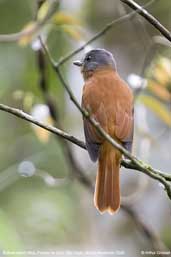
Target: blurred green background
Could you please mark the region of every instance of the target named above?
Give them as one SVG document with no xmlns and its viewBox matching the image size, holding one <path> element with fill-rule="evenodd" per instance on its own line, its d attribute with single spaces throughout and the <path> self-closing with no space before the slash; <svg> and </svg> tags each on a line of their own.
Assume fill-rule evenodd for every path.
<svg viewBox="0 0 171 257">
<path fill-rule="evenodd" d="M 71 168 L 58 138 L 35 128 L 28 123 L 6 113 L 0 112 L 0 235 L 0 250 L 20 251 L 33 250 L 79 250 L 83 251 L 98 250 L 123 250 L 126 256 L 141 256 L 140 252 L 145 249 L 152 250 L 151 243 L 138 232 L 135 226 L 127 215 L 121 210 L 115 216 L 99 215 L 93 205 L 93 195 L 75 179 L 70 179 Z M 135 124 L 136 132 L 134 146 L 134 153 L 157 168 L 169 172 L 171 165 L 170 151 L 171 141 L 170 133 L 171 123 L 170 108 L 171 94 L 171 83 L 170 48 L 163 43 L 156 43 L 154 36 L 159 35 L 157 31 L 142 18 L 137 15 L 132 18 L 117 24 L 103 37 L 94 42 L 90 47 L 101 47 L 110 50 L 115 56 L 119 73 L 133 88 L 136 96 L 137 92 L 137 80 L 130 78 L 130 74 L 136 74 L 146 79 L 146 88 L 138 90 L 135 106 L 136 113 Z M 44 123 L 50 120 L 44 96 L 39 84 L 40 75 L 35 48 L 35 43 L 29 42 L 24 47 L 19 42 L 13 43 L 0 43 L 0 99 L 2 103 L 19 108 L 34 115 L 41 116 Z M 44 31 L 44 35 L 48 34 L 47 42 L 54 59 L 58 59 L 79 46 L 109 22 L 116 18 L 124 15 L 131 10 L 118 0 L 98 0 L 61 0 L 58 12 L 62 13 L 56 24 Z M 121 183 L 124 200 L 131 204 L 147 225 L 154 227 L 159 236 L 166 246 L 171 249 L 171 221 L 170 216 L 171 206 L 164 191 L 157 183 L 136 172 L 122 170 L 121 175 Z M 50 65 L 46 62 L 46 74 L 50 97 L 57 108 L 57 113 L 65 130 L 84 140 L 81 116 L 68 98 Z M 34 20 L 37 8 L 37 0 L 0 0 L 0 34 L 14 33 L 21 30 Z M 171 30 L 171 0 L 157 0 L 147 7 L 151 13 L 160 20 L 162 24 Z M 64 65 L 63 72 L 74 93 L 80 102 L 83 81 L 79 72 L 72 64 L 73 58 Z M 96 166 L 90 162 L 86 152 L 72 145 L 72 152 L 77 163 L 94 183 Z M 84 51 L 74 57 L 79 58 L 83 57 Z M 149 1 L 137 1 L 143 6 Z M 19 256 L 30 256 L 25 253 Z M 163 65 L 162 58 L 166 58 Z"/>
</svg>

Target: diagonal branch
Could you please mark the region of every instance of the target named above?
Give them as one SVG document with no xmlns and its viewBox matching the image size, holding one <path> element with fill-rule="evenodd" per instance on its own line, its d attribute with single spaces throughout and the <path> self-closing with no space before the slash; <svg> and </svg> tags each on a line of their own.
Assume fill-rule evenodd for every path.
<svg viewBox="0 0 171 257">
<path fill-rule="evenodd" d="M 153 16 L 145 9 L 135 2 L 136 1 L 130 0 L 119 0 L 129 6 L 130 8 L 134 10 L 139 14 L 142 16 L 151 24 L 166 38 L 171 42 L 171 32 L 167 29 Z"/>
<path fill-rule="evenodd" d="M 37 120 L 30 115 L 26 113 L 21 110 L 14 108 L 1 104 L 0 105 L 0 110 L 6 112 L 7 112 L 21 119 L 25 120 L 49 131 L 54 134 L 63 138 L 75 144 L 84 149 L 86 149 L 84 142 L 83 142 L 72 136 L 52 126 L 46 125 L 43 123 Z M 122 210 L 123 210 L 127 213 L 135 224 L 136 226 L 144 235 L 146 237 L 151 241 L 154 248 L 154 249 L 159 250 L 167 250 L 154 231 L 145 224 L 138 215 L 132 208 L 126 204 L 121 204 Z M 82 177 L 81 174 L 78 174 L 77 179 L 88 188 L 90 192 L 93 192 L 93 186 L 91 182 L 84 173 Z M 162 173 L 162 175 L 168 176 L 169 179 L 169 175 Z M 127 162 L 125 160 L 122 164 Z M 129 168 L 129 163 L 128 166 Z M 170 179 L 171 181 L 171 176 Z"/>
<path fill-rule="evenodd" d="M 21 110 L 7 106 L 3 104 L 0 104 L 0 110 L 11 114 L 18 117 L 19 118 L 27 121 L 47 130 L 52 133 L 65 139 L 68 140 L 73 143 L 84 149 L 86 149 L 84 142 L 83 142 L 61 130 L 52 126 L 46 125 L 43 123 L 37 120 L 30 115 L 26 113 Z M 149 226 L 145 224 L 136 212 L 136 211 L 126 204 L 122 204 L 121 206 L 123 211 L 124 209 L 125 213 L 127 213 L 135 224 L 138 230 L 143 233 L 146 238 L 148 238 L 152 244 L 155 250 L 163 250 L 167 251 L 167 250 L 165 246 L 160 240 L 154 231 Z M 93 187 L 92 183 L 89 179 L 85 174 L 79 174 L 78 173 L 77 178 L 83 185 L 85 185 L 90 192 L 93 192 Z M 130 168 L 132 164 L 131 163 L 129 167 L 129 161 L 123 161 L 122 163 L 123 167 L 126 164 L 128 168 Z M 163 173 L 161 174 L 170 180 L 171 180 L 171 176 L 168 174 Z"/>
<path fill-rule="evenodd" d="M 57 67 L 56 71 L 58 75 L 61 82 L 66 89 L 69 94 L 71 99 L 80 111 L 85 118 L 89 120 L 89 121 L 96 129 L 100 134 L 104 138 L 115 148 L 116 148 L 126 157 L 137 167 L 137 171 L 138 170 L 154 179 L 159 181 L 164 187 L 167 193 L 169 198 L 171 199 L 171 186 L 167 181 L 161 172 L 159 173 L 153 170 L 149 165 L 144 163 L 140 160 L 134 156 L 118 143 L 104 131 L 98 122 L 93 118 L 90 115 L 86 110 L 82 109 L 78 102 L 76 100 L 70 89 L 65 82 L 61 73 L 59 69 Z"/>
<path fill-rule="evenodd" d="M 130 18 L 134 17 L 134 15 L 139 11 L 138 9 L 136 10 L 131 12 L 112 21 L 106 25 L 98 32 L 91 38 L 81 46 L 75 50 L 73 51 L 72 51 L 65 56 L 60 59 L 56 65 L 58 67 L 59 67 L 64 64 L 64 63 L 68 61 L 74 56 L 83 50 L 89 45 L 98 39 L 103 36 L 117 24 L 125 21 L 129 19 Z M 144 6 L 144 7 L 148 7 L 150 5 L 155 1 L 153 0 L 150 1 L 150 2 L 145 5 Z"/>
<path fill-rule="evenodd" d="M 30 115 L 26 113 L 19 109 L 10 107 L 6 105 L 2 104 L 0 104 L 0 110 L 6 112 L 7 112 L 19 118 L 29 122 L 42 128 L 56 135 L 61 137 L 66 140 L 80 147 L 81 148 L 86 150 L 86 146 L 84 142 L 62 130 L 53 126 L 45 124 L 39 121 Z M 164 177 L 166 181 L 171 181 L 171 176 L 169 173 L 165 173 L 158 170 L 153 169 L 152 167 L 148 166 L 148 168 L 151 173 L 155 173 L 157 175 Z M 128 169 L 134 169 L 140 171 L 138 167 L 132 161 L 128 160 L 122 160 L 122 166 Z"/>
<path fill-rule="evenodd" d="M 98 122 L 93 118 L 91 116 L 86 110 L 82 108 L 72 92 L 70 88 L 64 79 L 61 72 L 59 68 L 56 64 L 51 56 L 49 51 L 47 47 L 40 37 L 39 37 L 43 50 L 44 48 L 45 53 L 47 56 L 52 67 L 56 73 L 60 80 L 63 86 L 66 90 L 71 100 L 78 109 L 86 119 L 90 120 L 89 121 L 96 129 L 100 134 L 104 138 L 115 148 L 116 148 L 126 157 L 132 162 L 132 164 L 136 166 L 139 171 L 149 176 L 154 179 L 159 181 L 164 187 L 166 191 L 169 198 L 171 199 L 171 184 L 167 181 L 168 179 L 168 174 L 166 175 L 167 179 L 165 177 L 162 172 L 158 172 L 151 167 L 147 164 L 143 162 L 129 152 L 122 146 L 118 143 L 104 131 Z M 170 179 L 171 175 L 169 175 Z"/>
<path fill-rule="evenodd" d="M 40 122 L 28 114 L 24 112 L 21 110 L 14 108 L 1 104 L 0 105 L 0 110 L 11 114 L 36 125 L 41 127 L 49 131 L 54 134 L 63 138 L 79 146 L 84 149 L 86 149 L 84 142 L 83 142 L 68 134 L 52 126 L 46 125 L 44 123 Z M 149 226 L 144 223 L 136 212 L 126 204 L 121 204 L 122 210 L 123 210 L 127 213 L 135 224 L 138 230 L 142 232 L 146 238 L 151 241 L 154 248 L 154 249 L 159 250 L 167 250 L 165 246 L 160 240 L 154 231 Z M 78 174 L 80 176 L 77 176 L 78 180 L 87 187 L 87 189 L 91 192 L 93 192 L 93 186 L 91 182 L 84 173 L 82 177 Z"/>
<path fill-rule="evenodd" d="M 75 50 L 73 51 L 72 51 L 65 56 L 60 59 L 56 65 L 56 66 L 60 67 L 62 65 L 66 62 L 68 61 L 74 56 L 83 50 L 89 45 L 98 39 L 103 36 L 111 29 L 117 24 L 125 21 L 129 18 L 133 17 L 134 16 L 136 12 L 134 11 L 132 12 L 131 12 L 114 20 L 106 25 L 98 32 L 91 38 L 87 41 L 81 46 Z"/>
<path fill-rule="evenodd" d="M 26 113 L 19 109 L 10 107 L 6 105 L 2 104 L 0 104 L 0 110 L 6 112 L 7 112 L 15 116 L 16 116 L 21 119 L 25 120 L 42 128 L 43 128 L 48 131 L 69 141 L 75 144 L 84 149 L 86 149 L 84 142 L 81 141 L 73 136 L 72 136 L 65 132 L 53 126 L 49 125 L 47 125 L 41 122 L 30 115 Z"/>
</svg>

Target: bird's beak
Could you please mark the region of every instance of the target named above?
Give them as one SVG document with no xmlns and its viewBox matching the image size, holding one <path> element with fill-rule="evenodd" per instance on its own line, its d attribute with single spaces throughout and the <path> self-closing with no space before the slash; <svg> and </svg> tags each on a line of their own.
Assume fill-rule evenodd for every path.
<svg viewBox="0 0 171 257">
<path fill-rule="evenodd" d="M 76 61 L 74 61 L 73 64 L 80 67 L 83 65 L 83 62 L 82 62 L 78 60 Z"/>
</svg>

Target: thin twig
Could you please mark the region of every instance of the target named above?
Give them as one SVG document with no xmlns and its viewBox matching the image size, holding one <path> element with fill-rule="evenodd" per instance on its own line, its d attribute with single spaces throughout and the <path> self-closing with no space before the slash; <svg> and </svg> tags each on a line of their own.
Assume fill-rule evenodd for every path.
<svg viewBox="0 0 171 257">
<path fill-rule="evenodd" d="M 62 65 L 66 62 L 68 61 L 74 56 L 83 50 L 89 45 L 98 39 L 103 36 L 110 30 L 115 26 L 113 25 L 119 24 L 133 17 L 139 11 L 137 10 L 129 13 L 114 20 L 106 25 L 98 32 L 89 40 L 84 43 L 83 45 L 76 49 L 77 50 L 72 51 L 65 56 L 60 59 L 56 64 L 56 67 L 60 67 Z M 144 6 L 144 7 L 148 7 L 150 5 L 155 1 L 153 0 L 150 1 L 150 2 L 145 5 Z"/>
<path fill-rule="evenodd" d="M 171 42 L 171 32 L 167 29 L 153 16 L 145 9 L 134 1 L 132 0 L 119 0 L 122 2 L 126 4 L 132 9 L 136 11 L 137 11 L 137 13 L 144 17 L 147 21 L 151 24 L 166 38 Z"/>
<path fill-rule="evenodd" d="M 56 127 L 57 127 L 61 130 L 63 130 L 63 128 L 58 111 L 57 105 L 52 97 L 49 93 L 48 81 L 47 76 L 47 70 L 46 59 L 42 50 L 42 48 L 41 48 L 36 51 L 37 67 L 38 65 L 39 75 L 39 86 L 41 91 L 44 98 L 44 100 L 49 109 L 50 113 L 50 115 Z M 71 146 L 67 140 L 63 140 L 63 138 L 59 136 L 58 141 L 62 147 L 63 153 L 64 155 L 71 171 L 71 178 L 76 178 L 80 180 L 82 184 L 86 186 L 91 185 L 90 180 L 88 177 L 84 176 L 84 172 L 80 167 L 75 158 Z M 41 0 L 39 1 L 38 2 L 36 14 L 39 10 L 42 5 L 45 1 L 46 0 Z M 35 19 L 37 19 L 37 15 L 35 15 Z"/>
<path fill-rule="evenodd" d="M 83 45 L 76 49 L 77 50 L 72 51 L 65 56 L 60 59 L 56 65 L 58 67 L 59 67 L 69 60 L 74 56 L 83 50 L 89 45 L 98 39 L 102 36 L 104 36 L 109 30 L 113 28 L 113 26 L 117 24 L 127 20 L 127 19 L 132 17 L 135 13 L 134 11 L 127 14 L 116 19 L 104 26 L 104 28 L 95 34 L 90 40 L 86 41 Z"/>
</svg>

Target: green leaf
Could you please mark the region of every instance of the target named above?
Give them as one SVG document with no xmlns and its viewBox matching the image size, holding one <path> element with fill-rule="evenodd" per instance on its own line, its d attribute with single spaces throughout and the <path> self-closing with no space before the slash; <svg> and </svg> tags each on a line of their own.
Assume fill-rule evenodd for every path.
<svg viewBox="0 0 171 257">
<path fill-rule="evenodd" d="M 52 20 L 53 24 L 58 25 L 78 25 L 80 24 L 78 20 L 72 15 L 68 13 L 61 11 L 57 12 L 53 17 Z"/>
<path fill-rule="evenodd" d="M 63 25 L 62 28 L 63 31 L 70 37 L 77 41 L 80 41 L 82 39 L 82 35 L 81 34 L 79 30 L 78 32 L 78 28 L 77 30 L 74 26 L 71 26 Z"/>
<path fill-rule="evenodd" d="M 41 21 L 45 19 L 46 17 L 46 20 L 52 17 L 56 14 L 59 7 L 59 1 L 55 0 L 50 0 L 52 1 L 45 1 L 45 2 L 41 7 L 38 12 L 37 17 L 38 20 Z"/>
<path fill-rule="evenodd" d="M 19 38 L 18 43 L 19 45 L 23 47 L 27 45 L 32 41 L 35 36 L 36 32 L 35 34 L 36 28 L 36 23 L 34 22 L 29 22 L 29 23 L 25 25 L 22 31 L 23 33 L 23 35 Z"/>
<path fill-rule="evenodd" d="M 148 79 L 147 90 L 149 91 L 153 94 L 157 96 L 160 99 L 166 102 L 170 102 L 171 100 L 171 95 L 169 91 L 168 91 L 166 87 L 162 86 L 162 85 L 155 81 L 150 79 L 149 81 Z"/>
</svg>

